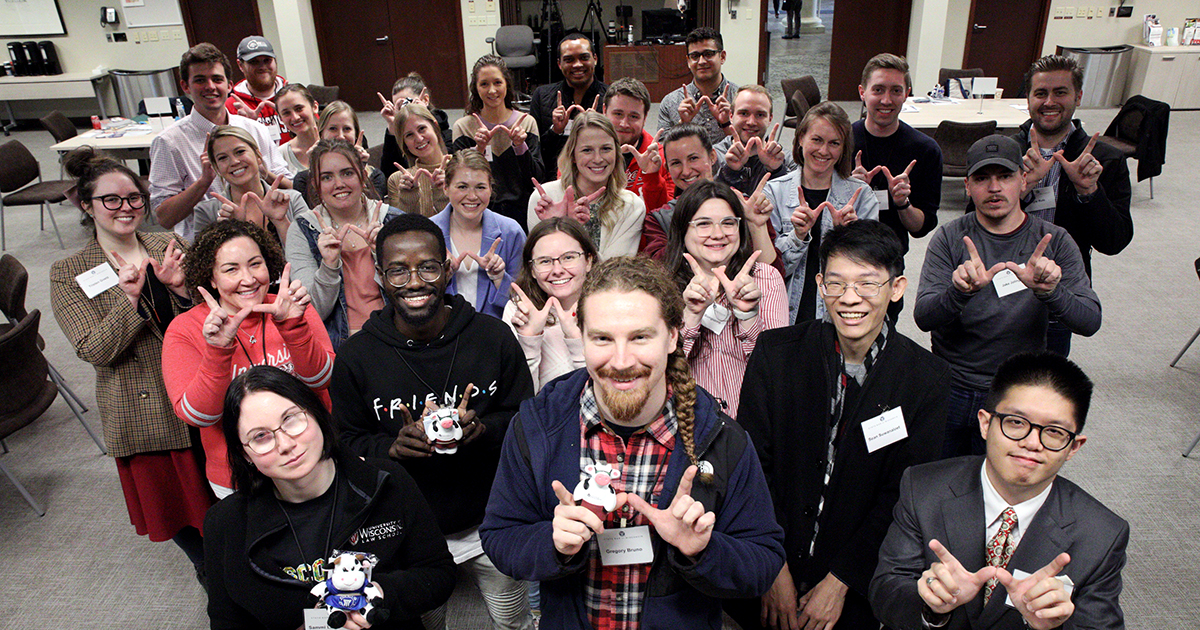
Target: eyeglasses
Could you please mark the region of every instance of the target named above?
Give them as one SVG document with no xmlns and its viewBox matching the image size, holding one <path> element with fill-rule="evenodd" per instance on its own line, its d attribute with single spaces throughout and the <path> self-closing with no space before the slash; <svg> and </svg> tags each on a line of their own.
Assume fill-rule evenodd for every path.
<svg viewBox="0 0 1200 630">
<path fill-rule="evenodd" d="M 131 209 L 139 209 L 144 207 L 147 197 L 139 193 L 135 193 L 126 197 L 122 197 L 114 194 L 99 196 L 89 198 L 93 201 L 99 199 L 105 208 L 114 211 L 121 209 L 123 204 L 127 202 Z"/>
<path fill-rule="evenodd" d="M 861 281 L 852 283 L 848 283 L 836 281 L 826 282 L 820 285 L 824 296 L 829 297 L 840 297 L 844 295 L 848 289 L 852 288 L 859 297 L 867 298 L 877 296 L 881 291 L 882 287 L 890 283 L 890 278 L 883 283 L 868 281 Z"/>
<path fill-rule="evenodd" d="M 1025 438 L 1036 428 L 1039 432 L 1039 439 L 1043 447 L 1051 451 L 1060 451 L 1068 447 L 1076 439 L 1077 433 L 1069 431 L 1061 427 L 1050 425 L 1038 425 L 1021 416 L 1009 414 L 1004 414 L 994 411 L 987 412 L 999 420 L 1002 433 L 1008 438 L 1014 441 L 1019 441 Z"/>
<path fill-rule="evenodd" d="M 715 228 L 719 226 L 721 232 L 727 235 L 731 235 L 737 233 L 741 221 L 741 217 L 727 217 L 717 222 L 707 218 L 701 219 L 695 219 L 688 222 L 695 230 L 698 236 L 705 237 L 712 235 Z"/>
<path fill-rule="evenodd" d="M 712 49 L 706 49 L 699 51 L 694 51 L 687 53 L 688 59 L 692 61 L 698 61 L 702 58 L 706 60 L 710 60 L 723 51 Z"/>
<path fill-rule="evenodd" d="M 394 267 L 383 270 L 381 270 L 387 282 L 392 286 L 396 288 L 403 288 L 411 281 L 412 270 L 406 267 Z M 434 263 L 423 263 L 416 269 L 416 273 L 423 282 L 432 283 L 437 281 L 441 278 L 444 271 L 444 266 Z"/>
<path fill-rule="evenodd" d="M 292 437 L 297 437 L 307 429 L 309 422 L 309 417 L 306 411 L 296 411 L 286 416 L 279 427 L 273 430 L 260 429 L 251 434 L 248 442 L 242 444 L 256 454 L 263 455 L 269 453 L 276 448 L 276 432 L 281 431 Z"/>
<path fill-rule="evenodd" d="M 535 271 L 544 273 L 552 270 L 555 263 L 558 263 L 564 268 L 574 267 L 582 261 L 584 257 L 584 253 L 577 251 L 568 251 L 557 257 L 542 256 L 531 260 L 530 263 Z"/>
</svg>

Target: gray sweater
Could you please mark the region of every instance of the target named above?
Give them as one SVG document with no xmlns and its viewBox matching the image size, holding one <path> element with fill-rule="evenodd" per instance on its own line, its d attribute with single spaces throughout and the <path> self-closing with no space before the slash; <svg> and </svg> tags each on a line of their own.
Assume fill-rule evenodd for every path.
<svg viewBox="0 0 1200 630">
<path fill-rule="evenodd" d="M 1077 334 L 1091 337 L 1101 326 L 1101 309 L 1098 297 L 1091 287 L 1078 247 L 1064 229 L 1031 216 L 1013 233 L 1002 235 L 992 234 L 983 228 L 972 212 L 941 227 L 931 238 L 921 273 L 914 314 L 915 323 L 923 330 L 932 332 L 932 351 L 951 364 L 953 386 L 981 390 L 987 389 L 998 365 L 1015 353 L 1045 349 L 1048 319 L 1053 316 Z M 962 293 L 953 286 L 952 275 L 955 269 L 969 258 L 962 236 L 969 236 L 979 252 L 985 268 L 1007 260 L 1025 264 L 1040 240 L 1047 233 L 1054 234 L 1043 255 L 1061 266 L 1062 280 L 1051 293 L 1042 297 L 1027 289 L 1000 298 L 993 283 L 972 294 Z"/>
</svg>

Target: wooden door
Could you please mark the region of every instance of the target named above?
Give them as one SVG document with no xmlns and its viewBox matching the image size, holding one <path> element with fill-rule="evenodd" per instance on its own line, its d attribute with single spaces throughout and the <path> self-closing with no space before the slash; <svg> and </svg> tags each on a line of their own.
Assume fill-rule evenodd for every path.
<svg viewBox="0 0 1200 630">
<path fill-rule="evenodd" d="M 375 92 L 390 94 L 390 87 L 398 77 L 394 63 L 393 47 L 397 45 L 390 31 L 389 3 L 372 0 L 312 0 L 312 8 L 322 69 L 325 85 L 339 87 L 339 99 L 344 100 L 358 111 L 378 111 L 380 105 Z"/>
<path fill-rule="evenodd" d="M 859 97 L 857 89 L 863 68 L 872 57 L 883 52 L 906 56 L 911 15 L 912 0 L 897 0 L 890 2 L 839 2 L 835 5 L 832 30 L 829 88 L 825 99 L 839 101 L 858 101 Z"/>
<path fill-rule="evenodd" d="M 1033 62 L 1040 57 L 1050 8 L 1050 0 L 973 0 L 968 21 L 962 68 L 983 68 L 986 75 L 998 77 L 998 86 L 1008 95 L 1017 96 L 1022 93 L 1024 75 Z"/>
<path fill-rule="evenodd" d="M 231 86 L 244 78 L 237 66 L 236 57 L 238 44 L 245 36 L 263 33 L 257 3 L 253 0 L 180 0 L 180 6 L 189 45 L 193 46 L 202 42 L 211 43 L 221 50 L 229 58 L 231 66 Z M 277 48 L 280 42 L 272 42 Z M 173 63 L 178 64 L 178 60 L 174 58 Z"/>
<path fill-rule="evenodd" d="M 390 0 L 388 4 L 391 11 L 391 32 L 397 78 L 415 70 L 423 77 L 433 96 L 435 106 L 442 108 L 464 108 L 467 100 L 467 74 L 462 29 L 461 3 L 456 0 Z M 377 96 L 375 102 L 378 110 Z"/>
</svg>

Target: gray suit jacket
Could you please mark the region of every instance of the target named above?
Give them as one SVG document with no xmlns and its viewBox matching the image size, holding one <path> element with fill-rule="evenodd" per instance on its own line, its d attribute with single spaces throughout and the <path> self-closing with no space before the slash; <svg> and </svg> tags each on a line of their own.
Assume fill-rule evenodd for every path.
<svg viewBox="0 0 1200 630">
<path fill-rule="evenodd" d="M 931 539 L 938 539 L 962 564 L 968 572 L 984 567 L 985 530 L 980 472 L 982 456 L 951 459 L 912 467 L 904 473 L 892 524 L 880 550 L 880 559 L 868 593 L 876 617 L 894 630 L 922 630 L 922 601 L 917 592 L 917 579 L 937 558 L 927 545 Z M 1124 628 L 1123 614 L 1118 600 L 1122 588 L 1121 571 L 1125 564 L 1129 524 L 1070 481 L 1059 476 L 1055 480 L 1047 500 L 1026 529 L 1007 567 L 1032 573 L 1048 564 L 1057 554 L 1066 551 L 1072 559 L 1063 572 L 1075 585 L 1072 597 L 1076 609 L 1063 629 Z M 1022 629 L 1021 614 L 1005 603 L 1005 594 L 997 591 L 984 608 L 982 593 L 953 612 L 947 629 Z"/>
</svg>

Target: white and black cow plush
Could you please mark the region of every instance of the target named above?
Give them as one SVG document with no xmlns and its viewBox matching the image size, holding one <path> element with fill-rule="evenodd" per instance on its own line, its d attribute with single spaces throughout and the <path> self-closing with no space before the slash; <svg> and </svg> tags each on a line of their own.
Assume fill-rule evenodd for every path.
<svg viewBox="0 0 1200 630">
<path fill-rule="evenodd" d="M 317 608 L 326 608 L 332 610 L 327 621 L 330 628 L 342 628 L 347 620 L 347 613 L 356 612 L 364 616 L 367 622 L 373 625 L 385 622 L 390 617 L 390 611 L 382 607 L 384 602 L 381 590 L 370 581 L 372 568 L 378 563 L 375 554 L 334 550 L 326 566 L 327 578 L 313 587 L 310 593 L 318 599 Z"/>
<path fill-rule="evenodd" d="M 450 407 L 434 410 L 423 417 L 423 423 L 427 437 L 433 444 L 435 452 L 441 454 L 454 454 L 457 450 L 458 442 L 463 438 L 463 432 L 459 418 L 458 409 Z"/>
<path fill-rule="evenodd" d="M 588 463 L 581 469 L 580 480 L 574 490 L 573 496 L 574 500 L 594 513 L 603 521 L 607 514 L 616 508 L 616 492 L 612 485 L 612 481 L 620 476 L 620 471 L 605 463 Z"/>
</svg>

